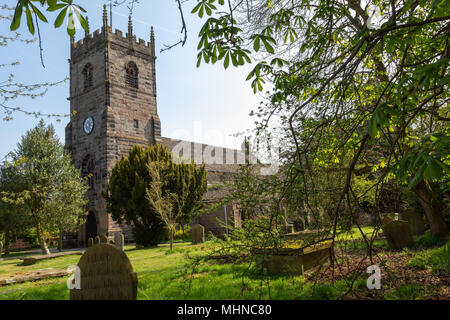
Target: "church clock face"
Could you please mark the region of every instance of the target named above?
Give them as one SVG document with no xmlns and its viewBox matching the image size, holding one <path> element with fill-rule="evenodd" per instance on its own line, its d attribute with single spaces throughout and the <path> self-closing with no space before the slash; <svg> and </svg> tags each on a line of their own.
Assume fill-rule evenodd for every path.
<svg viewBox="0 0 450 320">
<path fill-rule="evenodd" d="M 90 134 L 92 131 L 94 127 L 94 119 L 90 116 L 85 119 L 83 123 L 83 129 L 85 134 Z"/>
</svg>

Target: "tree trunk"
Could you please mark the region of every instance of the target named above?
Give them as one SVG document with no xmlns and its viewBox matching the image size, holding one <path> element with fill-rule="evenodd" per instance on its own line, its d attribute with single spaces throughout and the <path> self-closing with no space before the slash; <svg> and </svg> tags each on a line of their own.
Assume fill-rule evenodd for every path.
<svg viewBox="0 0 450 320">
<path fill-rule="evenodd" d="M 184 244 L 185 240 L 185 234 L 184 223 L 181 224 L 182 232 L 182 241 Z"/>
<path fill-rule="evenodd" d="M 63 231 L 61 231 L 59 232 L 58 245 L 58 251 L 61 252 L 62 252 L 62 243 L 63 235 Z"/>
<path fill-rule="evenodd" d="M 5 252 L 5 255 L 9 255 L 10 251 L 10 233 L 11 232 L 7 231 L 5 233 L 5 244 L 4 248 Z"/>
<path fill-rule="evenodd" d="M 432 235 L 441 238 L 446 238 L 448 235 L 448 230 L 443 214 L 441 205 L 431 189 L 428 184 L 422 181 L 414 187 L 414 192 L 418 197 L 425 212 L 429 223 Z"/>
<path fill-rule="evenodd" d="M 173 240 L 174 234 L 172 228 L 170 231 L 170 252 L 172 252 L 173 244 Z"/>
<path fill-rule="evenodd" d="M 42 254 L 47 255 L 51 254 L 50 253 L 50 252 L 45 241 L 44 233 L 42 228 L 40 224 L 38 224 L 36 229 L 37 231 L 37 235 L 40 246 L 42 250 Z"/>
</svg>

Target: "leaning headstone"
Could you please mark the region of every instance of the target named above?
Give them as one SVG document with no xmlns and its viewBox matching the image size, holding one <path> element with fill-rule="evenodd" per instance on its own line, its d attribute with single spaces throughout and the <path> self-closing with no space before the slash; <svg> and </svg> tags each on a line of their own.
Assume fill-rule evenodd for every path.
<svg viewBox="0 0 450 320">
<path fill-rule="evenodd" d="M 199 224 L 195 224 L 197 225 L 192 226 L 192 244 L 196 244 L 205 242 L 205 230 L 203 226 Z"/>
<path fill-rule="evenodd" d="M 101 235 L 100 238 L 100 243 L 106 244 L 108 243 L 108 239 L 105 235 Z"/>
<path fill-rule="evenodd" d="M 425 230 L 425 227 L 423 219 L 421 215 L 415 211 L 411 210 L 406 210 L 400 214 L 400 219 L 408 222 L 408 225 L 412 235 L 420 235 L 424 234 Z"/>
<path fill-rule="evenodd" d="M 122 251 L 124 251 L 124 235 L 121 233 L 115 233 L 114 242 L 117 248 L 118 248 Z"/>
<path fill-rule="evenodd" d="M 398 213 L 382 213 L 381 215 L 380 213 L 381 219 L 381 224 L 383 228 L 383 225 L 386 225 L 392 221 L 394 221 L 398 220 Z"/>
<path fill-rule="evenodd" d="M 98 236 L 96 236 L 94 240 L 94 244 L 97 245 L 101 243 L 100 241 L 100 237 Z"/>
<path fill-rule="evenodd" d="M 92 247 L 94 244 L 94 239 L 93 238 L 89 238 L 88 241 L 88 248 Z"/>
<path fill-rule="evenodd" d="M 399 220 L 393 220 L 388 223 L 383 225 L 383 232 L 388 242 L 389 246 L 395 249 L 400 249 L 405 247 L 409 247 L 413 245 L 413 239 L 407 221 Z"/>
<path fill-rule="evenodd" d="M 81 258 L 78 264 L 80 275 L 79 289 L 74 288 L 70 290 L 70 300 L 137 300 L 137 287 L 138 283 L 137 274 L 133 272 L 133 268 L 126 254 L 113 245 L 107 244 L 98 244 L 88 249 Z"/>
</svg>

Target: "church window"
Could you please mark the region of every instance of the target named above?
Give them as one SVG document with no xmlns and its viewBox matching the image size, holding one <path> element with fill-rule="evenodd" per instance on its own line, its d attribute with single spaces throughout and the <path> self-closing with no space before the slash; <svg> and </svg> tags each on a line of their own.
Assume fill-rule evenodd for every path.
<svg viewBox="0 0 450 320">
<path fill-rule="evenodd" d="M 126 72 L 125 79 L 126 85 L 137 89 L 138 87 L 138 69 L 135 63 L 133 62 L 129 62 L 126 66 Z"/>
<path fill-rule="evenodd" d="M 134 129 L 135 128 L 139 128 L 139 124 L 138 120 L 135 119 L 133 122 Z"/>
<path fill-rule="evenodd" d="M 93 86 L 93 68 L 91 64 L 89 63 L 85 65 L 82 72 L 84 79 L 84 88 L 85 90 Z"/>
<path fill-rule="evenodd" d="M 87 179 L 87 185 L 89 186 L 89 190 L 94 188 L 94 162 L 91 156 L 87 155 L 83 160 L 82 165 L 82 177 Z"/>
</svg>

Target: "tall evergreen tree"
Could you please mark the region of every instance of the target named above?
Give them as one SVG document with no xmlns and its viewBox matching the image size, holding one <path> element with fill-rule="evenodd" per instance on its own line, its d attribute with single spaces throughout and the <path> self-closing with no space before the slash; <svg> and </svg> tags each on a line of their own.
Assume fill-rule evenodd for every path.
<svg viewBox="0 0 450 320">
<path fill-rule="evenodd" d="M 147 196 L 152 180 L 148 164 L 161 162 L 168 171 L 162 184 L 159 188 L 163 197 L 173 194 L 185 198 L 182 204 L 177 202 L 172 207 L 177 213 L 177 221 L 188 216 L 192 216 L 192 212 L 200 206 L 202 197 L 206 190 L 206 172 L 203 165 L 197 171 L 196 164 L 175 163 L 171 155 L 164 146 L 156 144 L 145 148 L 136 145 L 131 149 L 128 157 L 122 156 L 112 171 L 110 181 L 104 196 L 107 203 L 107 209 L 111 214 L 113 219 L 119 223 L 126 223 L 134 226 L 134 233 L 136 242 L 144 246 L 153 246 L 158 244 L 165 235 L 164 224 L 155 207 L 151 205 Z"/>
<path fill-rule="evenodd" d="M 53 126 L 46 127 L 42 120 L 35 128 L 27 132 L 13 153 L 13 164 L 10 168 L 12 177 L 15 182 L 15 188 L 4 193 L 4 200 L 18 208 L 23 208 L 36 230 L 39 243 L 44 254 L 50 254 L 45 239 L 48 233 L 54 233 L 63 229 L 68 230 L 76 228 L 83 220 L 85 213 L 84 207 L 87 203 L 85 196 L 87 185 L 82 179 L 79 171 L 73 166 L 70 155 L 66 153 L 63 146 L 55 134 Z"/>
</svg>

